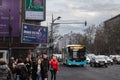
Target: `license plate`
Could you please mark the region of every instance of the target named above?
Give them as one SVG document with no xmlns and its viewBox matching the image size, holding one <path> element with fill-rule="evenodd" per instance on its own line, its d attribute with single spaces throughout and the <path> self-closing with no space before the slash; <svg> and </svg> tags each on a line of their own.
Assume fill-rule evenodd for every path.
<svg viewBox="0 0 120 80">
<path fill-rule="evenodd" d="M 100 63 L 100 65 L 104 65 L 104 63 Z"/>
</svg>

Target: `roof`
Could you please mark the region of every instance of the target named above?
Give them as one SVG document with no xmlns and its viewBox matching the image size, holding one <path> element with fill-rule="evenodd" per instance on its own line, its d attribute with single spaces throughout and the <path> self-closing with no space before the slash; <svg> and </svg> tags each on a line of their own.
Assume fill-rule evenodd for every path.
<svg viewBox="0 0 120 80">
<path fill-rule="evenodd" d="M 81 45 L 68 45 L 65 47 L 76 46 L 83 46 Z"/>
<path fill-rule="evenodd" d="M 120 17 L 120 14 L 118 14 L 118 15 L 109 19 L 104 22 L 105 23 L 114 19 L 118 17 Z"/>
</svg>

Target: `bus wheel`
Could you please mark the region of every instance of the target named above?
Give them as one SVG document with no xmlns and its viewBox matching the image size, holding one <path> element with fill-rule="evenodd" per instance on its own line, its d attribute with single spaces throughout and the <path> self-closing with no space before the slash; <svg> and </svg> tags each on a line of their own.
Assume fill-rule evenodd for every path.
<svg viewBox="0 0 120 80">
<path fill-rule="evenodd" d="M 79 65 L 82 67 L 84 67 L 84 65 Z"/>
</svg>

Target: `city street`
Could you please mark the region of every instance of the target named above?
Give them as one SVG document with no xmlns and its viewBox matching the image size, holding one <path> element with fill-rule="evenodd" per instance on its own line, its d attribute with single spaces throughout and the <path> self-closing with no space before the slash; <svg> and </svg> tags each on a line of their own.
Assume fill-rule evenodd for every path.
<svg viewBox="0 0 120 80">
<path fill-rule="evenodd" d="M 60 70 L 57 75 L 57 80 L 120 80 L 120 65 L 111 65 L 107 67 L 109 68 L 100 67 L 96 67 L 98 68 L 94 67 L 90 67 L 88 64 L 86 67 L 79 67 L 73 66 L 75 67 L 70 67 L 62 65 L 60 65 Z"/>
</svg>

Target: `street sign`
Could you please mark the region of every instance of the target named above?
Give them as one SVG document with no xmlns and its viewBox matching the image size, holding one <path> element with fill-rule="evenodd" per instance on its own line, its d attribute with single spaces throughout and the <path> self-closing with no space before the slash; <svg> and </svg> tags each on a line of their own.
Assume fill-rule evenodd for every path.
<svg viewBox="0 0 120 80">
<path fill-rule="evenodd" d="M 21 32 L 22 30 L 21 35 L 21 43 L 25 43 L 34 44 L 40 44 L 47 43 L 48 31 L 48 27 L 42 26 L 34 25 L 23 23 L 22 28 Z"/>
</svg>

